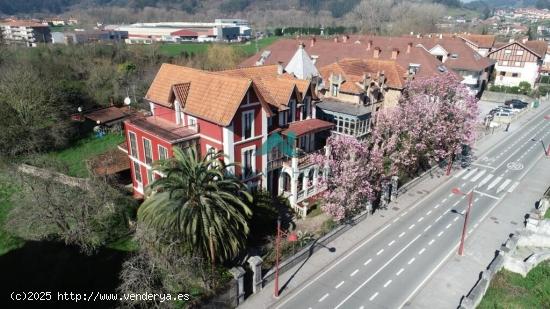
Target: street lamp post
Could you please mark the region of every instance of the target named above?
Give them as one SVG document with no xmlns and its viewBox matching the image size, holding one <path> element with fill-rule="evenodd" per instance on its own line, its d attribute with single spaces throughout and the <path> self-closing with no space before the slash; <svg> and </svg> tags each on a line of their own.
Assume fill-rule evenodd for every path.
<svg viewBox="0 0 550 309">
<path fill-rule="evenodd" d="M 280 245 L 281 237 L 287 237 L 288 241 L 293 242 L 297 241 L 298 239 L 297 235 L 295 232 L 287 233 L 282 231 L 281 226 L 281 221 L 279 217 L 277 220 L 276 249 L 276 265 L 275 276 L 274 293 L 274 297 L 279 297 L 279 267 L 280 249 Z"/>
<path fill-rule="evenodd" d="M 468 205 L 467 209 L 465 213 L 463 228 L 462 232 L 461 239 L 458 251 L 458 255 L 463 256 L 465 239 L 467 227 L 467 225 L 473 201 L 473 196 L 474 190 L 473 188 L 471 192 L 467 193 L 462 192 L 458 187 L 452 189 L 452 193 L 458 195 L 463 195 L 468 196 Z"/>
<path fill-rule="evenodd" d="M 550 157 L 550 144 L 549 142 L 548 148 L 545 153 L 546 156 L 549 157 Z M 550 113 L 549 115 L 545 115 L 544 118 L 546 120 L 550 120 Z"/>
</svg>

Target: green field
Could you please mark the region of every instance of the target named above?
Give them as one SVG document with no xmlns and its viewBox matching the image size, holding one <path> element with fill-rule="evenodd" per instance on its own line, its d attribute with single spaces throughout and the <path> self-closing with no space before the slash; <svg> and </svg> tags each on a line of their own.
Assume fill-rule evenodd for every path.
<svg viewBox="0 0 550 309">
<path fill-rule="evenodd" d="M 179 44 L 164 44 L 160 46 L 160 51 L 166 55 L 171 56 L 177 56 L 184 52 L 191 54 L 197 55 L 206 52 L 209 46 L 217 43 L 181 43 Z M 241 43 L 228 43 L 228 45 L 242 52 L 243 56 L 247 57 L 255 54 L 257 50 L 260 50 L 265 47 L 273 43 L 279 37 L 272 36 L 255 41 L 251 41 L 243 44 Z"/>
<path fill-rule="evenodd" d="M 523 308 L 527 309 L 534 308 L 550 308 L 550 261 L 546 261 L 531 270 L 525 278 L 520 275 L 502 269 L 492 280 L 488 290 L 477 309 L 512 308 Z"/>
<path fill-rule="evenodd" d="M 61 151 L 51 152 L 46 155 L 52 158 L 57 159 L 68 166 L 68 174 L 71 176 L 83 178 L 89 176 L 86 166 L 86 160 L 90 159 L 95 156 L 114 148 L 125 140 L 124 136 L 121 134 L 116 134 L 112 133 L 100 138 L 92 136 L 80 140 L 69 147 Z"/>
<path fill-rule="evenodd" d="M 9 212 L 13 206 L 10 201 L 11 194 L 16 190 L 1 178 L 0 174 L 0 256 L 10 251 L 18 248 L 24 245 L 24 241 L 11 235 L 4 230 L 5 221 Z"/>
</svg>

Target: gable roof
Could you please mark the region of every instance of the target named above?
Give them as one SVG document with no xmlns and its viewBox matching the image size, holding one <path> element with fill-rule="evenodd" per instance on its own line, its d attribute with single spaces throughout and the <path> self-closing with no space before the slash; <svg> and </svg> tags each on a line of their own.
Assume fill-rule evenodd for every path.
<svg viewBox="0 0 550 309">
<path fill-rule="evenodd" d="M 463 34 L 465 35 L 459 35 L 459 37 L 465 40 L 478 47 L 479 48 L 491 48 L 495 45 L 496 36 L 492 35 L 469 34 Z"/>
<path fill-rule="evenodd" d="M 506 43 L 501 45 L 499 43 L 499 47 L 489 53 L 489 55 L 506 48 L 512 45 L 516 44 L 540 58 L 544 58 L 545 55 L 548 47 L 547 43 L 543 41 L 527 41 L 523 43 L 515 41 L 513 42 Z"/>
<path fill-rule="evenodd" d="M 345 81 L 342 85 L 341 91 L 356 93 L 362 93 L 363 89 L 356 83 L 363 83 L 363 74 L 371 74 L 373 77 L 383 72 L 386 79 L 386 83 L 390 88 L 399 89 L 403 89 L 405 82 L 406 70 L 394 61 L 370 59 L 366 60 L 346 58 L 332 64 L 325 66 L 320 69 L 323 79 L 328 80 L 331 74 L 342 74 Z"/>
<path fill-rule="evenodd" d="M 419 44 L 428 50 L 432 50 L 438 46 L 448 53 L 448 56 L 444 64 L 450 69 L 480 71 L 492 65 L 493 61 L 491 59 L 482 56 L 466 44 L 462 39 L 454 37 L 435 37 L 429 38 L 426 37 L 422 38 L 414 38 L 415 44 Z"/>
<path fill-rule="evenodd" d="M 248 78 L 227 76 L 176 65 L 164 63 L 160 68 L 145 96 L 146 99 L 160 105 L 172 107 L 174 94 L 184 101 L 180 102 L 185 113 L 213 122 L 222 126 L 228 126 L 232 120 L 246 93 L 252 85 L 252 80 Z M 260 100 L 264 106 L 265 108 L 265 104 Z"/>
<path fill-rule="evenodd" d="M 242 62 L 240 66 L 253 66 L 260 58 L 262 54 L 266 55 L 263 61 L 264 64 L 276 64 L 280 61 L 284 63 L 289 63 L 295 53 L 298 46 L 305 42 L 304 51 L 313 58 L 315 59 L 315 66 L 322 67 L 337 62 L 341 59 L 347 58 L 364 59 L 375 59 L 374 54 L 375 47 L 379 47 L 381 51 L 378 56 L 380 60 L 395 60 L 402 68 L 408 68 L 411 63 L 421 65 L 415 77 L 430 77 L 436 75 L 442 74 L 437 67 L 442 63 L 423 48 L 409 45 L 414 40 L 406 37 L 357 36 L 350 36 L 345 42 L 341 40 L 337 41 L 333 39 L 307 37 L 295 39 L 281 39 L 268 46 L 255 55 Z M 392 52 L 394 49 L 398 51 L 397 59 L 392 59 Z"/>
<path fill-rule="evenodd" d="M 237 76 L 249 78 L 254 82 L 265 101 L 277 109 L 286 109 L 293 93 L 295 93 L 299 101 L 308 92 L 310 85 L 310 80 L 298 80 L 288 74 L 279 75 L 278 70 L 278 65 L 266 65 L 264 66 L 250 67 L 235 69 L 220 71 L 215 73 L 230 76 Z"/>
</svg>

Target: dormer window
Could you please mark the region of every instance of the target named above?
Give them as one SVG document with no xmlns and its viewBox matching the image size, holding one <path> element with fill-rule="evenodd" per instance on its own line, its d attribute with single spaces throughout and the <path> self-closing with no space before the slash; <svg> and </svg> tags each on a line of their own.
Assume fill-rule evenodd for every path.
<svg viewBox="0 0 550 309">
<path fill-rule="evenodd" d="M 331 93 L 333 97 L 337 97 L 339 92 L 339 85 L 337 84 L 332 84 L 331 91 Z"/>
</svg>

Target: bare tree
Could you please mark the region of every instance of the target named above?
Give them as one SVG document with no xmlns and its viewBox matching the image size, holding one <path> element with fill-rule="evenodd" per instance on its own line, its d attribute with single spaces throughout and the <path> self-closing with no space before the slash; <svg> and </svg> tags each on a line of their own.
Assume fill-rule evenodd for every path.
<svg viewBox="0 0 550 309">
<path fill-rule="evenodd" d="M 445 13 L 445 6 L 439 4 L 402 2 L 391 9 L 391 28 L 390 33 L 396 35 L 406 34 L 410 32 L 423 33 L 430 33 L 437 32 L 437 23 Z"/>
<path fill-rule="evenodd" d="M 362 0 L 350 13 L 346 15 L 345 20 L 359 26 L 361 33 L 383 34 L 385 32 L 387 24 L 390 20 L 391 9 L 395 4 L 395 0 Z"/>
</svg>

